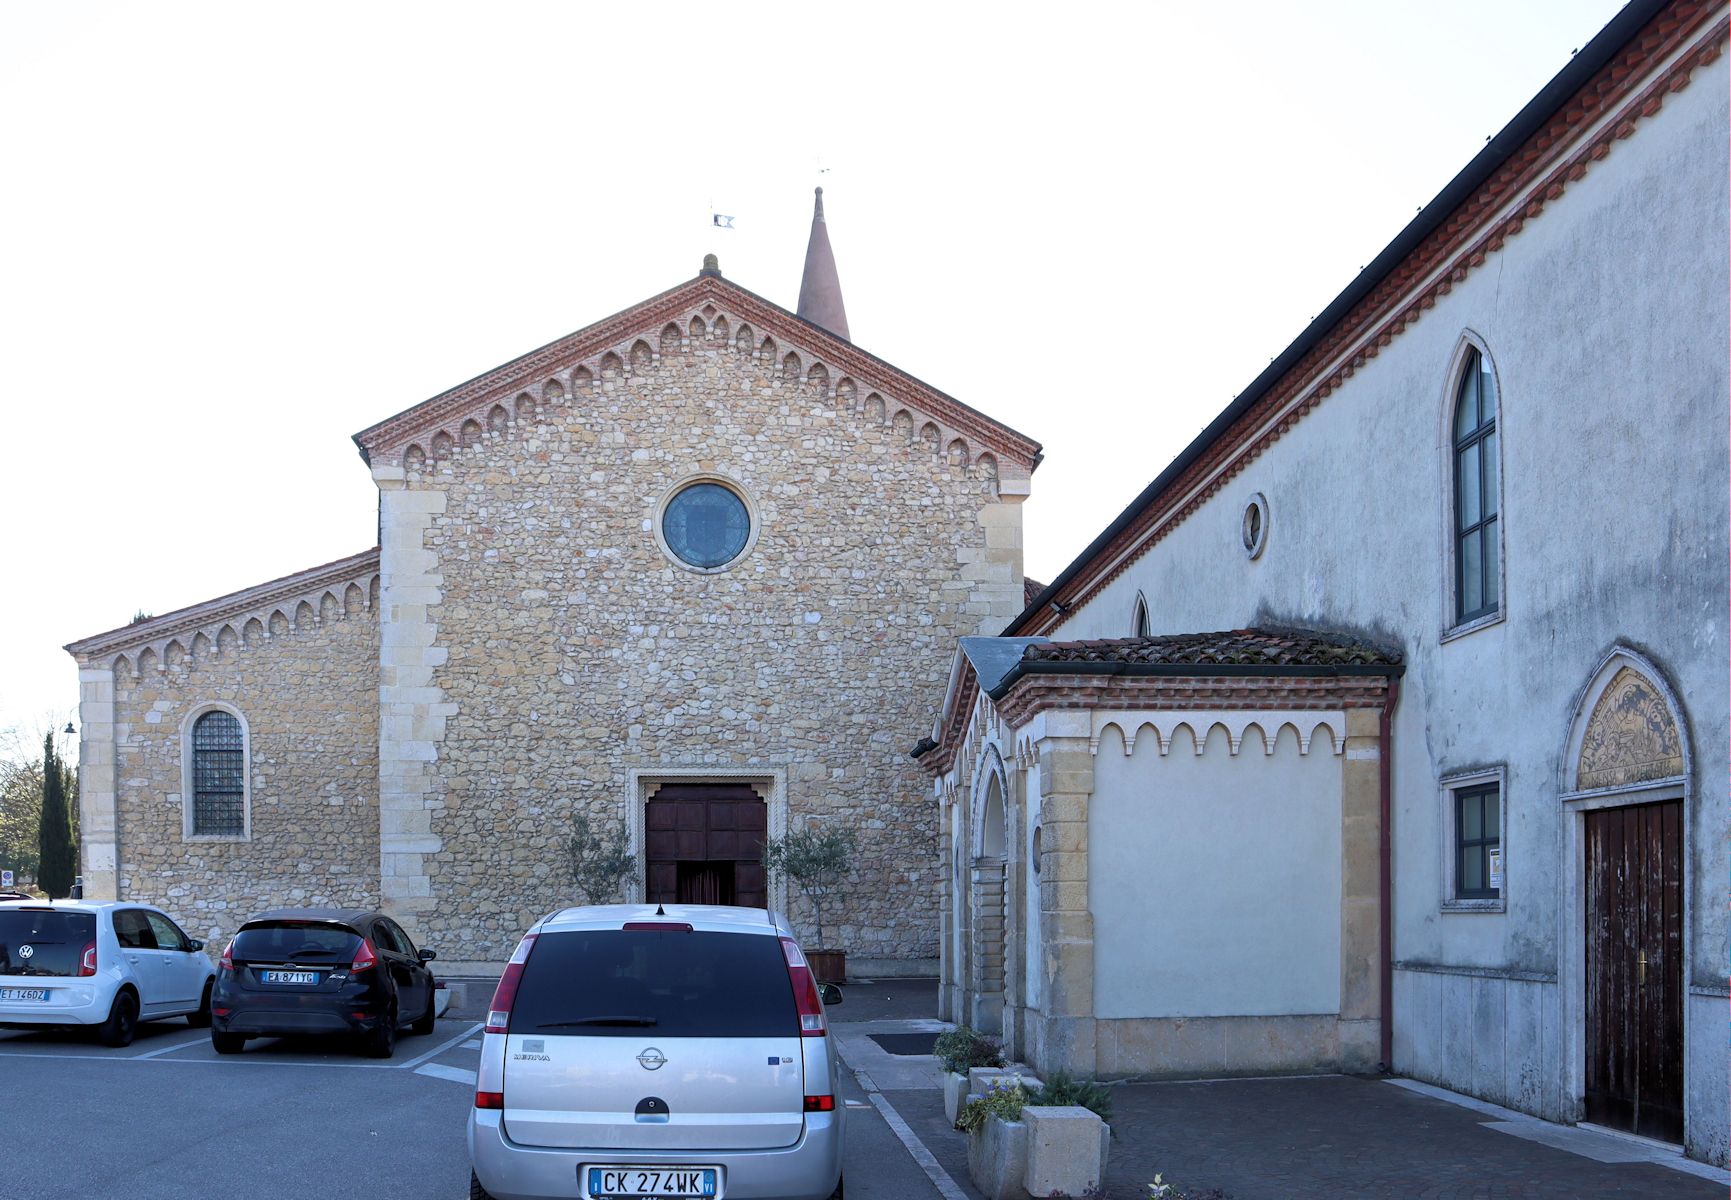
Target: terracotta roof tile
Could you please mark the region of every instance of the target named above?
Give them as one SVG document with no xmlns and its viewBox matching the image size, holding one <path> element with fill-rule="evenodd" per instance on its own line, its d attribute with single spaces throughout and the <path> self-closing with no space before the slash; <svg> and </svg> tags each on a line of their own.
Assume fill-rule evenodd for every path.
<svg viewBox="0 0 1731 1200">
<path fill-rule="evenodd" d="M 1302 629 L 1277 629 L 1269 628 L 1150 637 L 1047 642 L 1030 645 L 1022 655 L 1026 663 L 1128 663 L 1153 665 L 1240 666 L 1356 666 L 1399 665 L 1401 655 L 1357 638 Z"/>
</svg>

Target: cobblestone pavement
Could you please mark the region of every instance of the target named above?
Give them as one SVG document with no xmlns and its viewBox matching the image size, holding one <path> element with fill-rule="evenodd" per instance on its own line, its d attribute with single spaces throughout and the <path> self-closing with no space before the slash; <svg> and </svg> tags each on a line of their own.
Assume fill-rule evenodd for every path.
<svg viewBox="0 0 1731 1200">
<path fill-rule="evenodd" d="M 1490 1127 L 1501 1118 L 1376 1080 L 1333 1076 L 1317 1078 L 1122 1085 L 1114 1088 L 1114 1132 L 1107 1172 L 1107 1200 L 1145 1200 L 1156 1172 L 1191 1200 L 1222 1196 L 1229 1200 L 1334 1200 L 1338 1198 L 1423 1198 L 1427 1200 L 1506 1200 L 1625 1197 L 1661 1200 L 1725 1197 L 1727 1185 L 1647 1162 L 1603 1162 Z M 924 1090 L 891 1092 L 886 1096 L 970 1197 L 964 1137 L 947 1129 L 939 1093 Z M 1534 1121 L 1522 1126 L 1539 1136 L 1580 1140 L 1599 1153 L 1622 1139 L 1594 1138 Z"/>
<path fill-rule="evenodd" d="M 1661 1200 L 1726 1196 L 1726 1186 L 1650 1163 L 1606 1163 L 1484 1127 L 1491 1116 L 1373 1079 L 1328 1078 L 1135 1085 L 1116 1088 L 1114 1129 L 1122 1131 L 1112 1148 L 1108 1174 L 1113 1196 L 1144 1197 L 1155 1170 L 1192 1196 L 1217 1187 L 1236 1200 L 1264 1197 L 1411 1197 L 1437 1200 L 1632 1197 Z"/>
</svg>

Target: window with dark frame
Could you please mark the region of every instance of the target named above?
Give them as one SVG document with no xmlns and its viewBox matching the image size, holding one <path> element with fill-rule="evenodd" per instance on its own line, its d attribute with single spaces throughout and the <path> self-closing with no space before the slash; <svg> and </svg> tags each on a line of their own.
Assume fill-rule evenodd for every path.
<svg viewBox="0 0 1731 1200">
<path fill-rule="evenodd" d="M 1455 895 L 1457 899 L 1498 899 L 1502 889 L 1492 886 L 1493 858 L 1500 865 L 1500 786 L 1496 782 L 1455 790 L 1455 832 L 1456 852 Z"/>
<path fill-rule="evenodd" d="M 1455 620 L 1464 623 L 1496 612 L 1499 605 L 1499 536 L 1498 525 L 1500 485 L 1497 446 L 1495 385 L 1487 361 L 1476 349 L 1469 352 L 1455 403 L 1453 463 L 1455 529 Z"/>
<path fill-rule="evenodd" d="M 192 761 L 193 787 L 191 832 L 195 835 L 240 836 L 245 833 L 244 793 L 245 766 L 244 741 L 239 719 L 225 711 L 210 711 L 197 718 L 192 731 Z"/>
</svg>

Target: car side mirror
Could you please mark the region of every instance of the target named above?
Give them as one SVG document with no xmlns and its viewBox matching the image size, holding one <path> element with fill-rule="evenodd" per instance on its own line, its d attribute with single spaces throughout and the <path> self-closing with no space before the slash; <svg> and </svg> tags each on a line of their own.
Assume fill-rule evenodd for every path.
<svg viewBox="0 0 1731 1200">
<path fill-rule="evenodd" d="M 418 957 L 421 962 L 431 961 L 437 957 L 436 952 L 430 949 L 423 948 L 418 951 Z"/>
<path fill-rule="evenodd" d="M 197 952 L 202 951 L 205 947 L 205 942 L 198 939 L 188 939 L 188 946 L 189 952 Z"/>
<path fill-rule="evenodd" d="M 821 1001 L 826 1007 L 842 1004 L 844 997 L 841 988 L 831 983 L 819 983 L 818 988 Z"/>
</svg>

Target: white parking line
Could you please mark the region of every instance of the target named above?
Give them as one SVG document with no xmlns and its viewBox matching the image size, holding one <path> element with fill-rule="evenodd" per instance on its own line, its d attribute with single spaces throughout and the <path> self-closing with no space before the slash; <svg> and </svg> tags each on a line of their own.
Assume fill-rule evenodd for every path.
<svg viewBox="0 0 1731 1200">
<path fill-rule="evenodd" d="M 477 1072 L 433 1063 L 429 1063 L 415 1068 L 417 1074 L 439 1078 L 474 1086 L 477 1078 Z"/>
<path fill-rule="evenodd" d="M 181 1042 L 159 1048 L 140 1054 L 128 1056 L 131 1060 L 142 1060 L 152 1058 L 203 1043 L 208 1042 L 209 1038 L 207 1034 L 201 1036 L 197 1036 Z"/>
<path fill-rule="evenodd" d="M 454 1047 L 481 1029 L 482 1023 L 477 1022 L 433 1049 L 400 1065 L 400 1069 L 413 1069 Z"/>
</svg>

